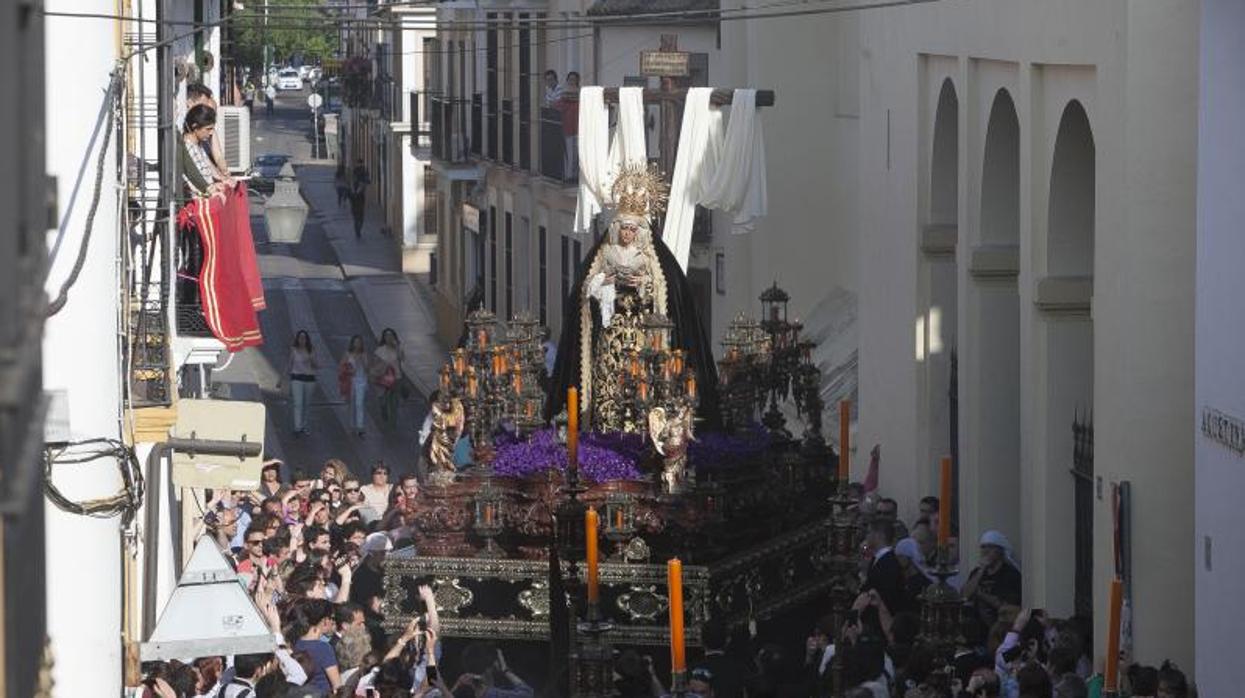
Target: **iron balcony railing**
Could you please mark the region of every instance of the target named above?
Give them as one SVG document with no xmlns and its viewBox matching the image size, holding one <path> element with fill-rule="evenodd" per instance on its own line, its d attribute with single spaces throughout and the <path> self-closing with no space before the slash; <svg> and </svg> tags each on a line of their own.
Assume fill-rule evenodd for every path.
<svg viewBox="0 0 1245 698">
<path fill-rule="evenodd" d="M 538 133 L 539 147 L 539 171 L 542 176 L 559 181 L 570 182 L 575 181 L 574 173 L 567 156 L 567 139 L 564 128 L 562 111 L 552 108 L 541 108 Z"/>
<path fill-rule="evenodd" d="M 427 99 L 429 111 L 428 120 L 431 132 L 432 155 L 434 159 L 452 163 L 461 163 L 469 161 L 472 153 L 478 151 L 470 134 L 474 131 L 473 118 L 473 101 L 465 99 L 450 99 L 434 94 Z"/>
</svg>

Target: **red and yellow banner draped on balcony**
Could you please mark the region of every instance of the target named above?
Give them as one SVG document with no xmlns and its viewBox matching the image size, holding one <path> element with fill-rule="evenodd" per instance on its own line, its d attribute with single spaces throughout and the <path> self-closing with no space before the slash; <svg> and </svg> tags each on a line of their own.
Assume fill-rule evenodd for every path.
<svg viewBox="0 0 1245 698">
<path fill-rule="evenodd" d="M 184 231 L 193 230 L 197 232 L 203 249 L 203 260 L 198 279 L 203 316 L 212 333 L 232 352 L 263 343 L 256 312 L 266 307 L 254 246 L 250 223 L 246 185 L 240 182 L 237 187 L 224 196 L 192 200 L 178 212 L 178 226 Z"/>
</svg>

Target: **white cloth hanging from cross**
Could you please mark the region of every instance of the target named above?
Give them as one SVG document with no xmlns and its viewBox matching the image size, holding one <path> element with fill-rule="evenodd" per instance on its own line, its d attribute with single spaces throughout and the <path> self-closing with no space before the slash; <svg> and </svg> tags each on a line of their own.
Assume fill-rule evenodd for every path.
<svg viewBox="0 0 1245 698">
<path fill-rule="evenodd" d="M 713 88 L 693 88 L 688 91 L 662 238 L 685 272 L 687 267 L 696 205 L 734 213 L 733 233 L 749 232 L 755 220 L 767 212 L 766 160 L 762 130 L 757 118 L 756 89 L 738 89 L 734 92 L 729 120 L 723 136 L 723 112 L 709 104 Z M 619 127 L 611 142 L 603 87 L 584 87 L 580 94 L 578 155 L 580 180 L 574 231 L 584 232 L 590 229 L 594 215 L 611 202 L 609 193 L 614 173 L 620 164 L 643 163 L 646 159 L 643 90 L 637 87 L 619 89 Z"/>
</svg>

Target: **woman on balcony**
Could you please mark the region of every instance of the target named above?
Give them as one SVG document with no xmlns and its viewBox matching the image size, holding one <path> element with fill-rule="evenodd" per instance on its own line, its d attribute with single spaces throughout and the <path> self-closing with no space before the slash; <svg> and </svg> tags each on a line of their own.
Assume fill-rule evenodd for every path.
<svg viewBox="0 0 1245 698">
<path fill-rule="evenodd" d="M 319 367 L 314 355 L 314 351 L 308 332 L 300 329 L 296 334 L 290 353 L 288 368 L 293 404 L 293 422 L 295 435 L 304 435 L 308 433 L 306 422 L 306 408 L 313 391 L 315 383 L 315 372 Z"/>
</svg>

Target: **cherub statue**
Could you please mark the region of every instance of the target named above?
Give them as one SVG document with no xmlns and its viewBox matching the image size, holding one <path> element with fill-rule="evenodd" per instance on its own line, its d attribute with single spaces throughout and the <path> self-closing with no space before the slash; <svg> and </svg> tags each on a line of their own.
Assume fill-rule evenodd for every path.
<svg viewBox="0 0 1245 698">
<path fill-rule="evenodd" d="M 671 495 L 683 490 L 687 484 L 687 453 L 690 442 L 693 438 L 693 411 L 684 403 L 671 412 L 660 406 L 652 409 L 648 416 L 649 433 L 659 454 L 663 455 L 663 471 L 661 477 L 664 490 Z"/>
<path fill-rule="evenodd" d="M 429 462 L 433 466 L 428 478 L 438 484 L 447 484 L 453 480 L 456 470 L 453 458 L 455 445 L 462 434 L 465 422 L 464 407 L 459 399 L 443 396 L 431 405 L 432 423 L 431 429 L 432 439 L 429 449 Z"/>
</svg>

